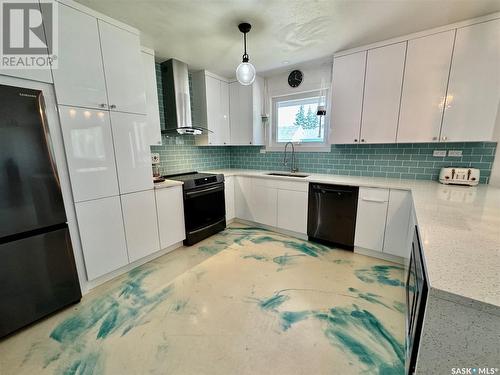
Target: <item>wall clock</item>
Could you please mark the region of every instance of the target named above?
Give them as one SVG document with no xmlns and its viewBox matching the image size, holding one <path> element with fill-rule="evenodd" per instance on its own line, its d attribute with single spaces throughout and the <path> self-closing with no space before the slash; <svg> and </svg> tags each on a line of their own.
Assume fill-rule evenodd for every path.
<svg viewBox="0 0 500 375">
<path fill-rule="evenodd" d="M 288 83 L 290 87 L 295 88 L 299 86 L 302 82 L 303 78 L 303 73 L 299 70 L 294 70 L 289 74 L 288 79 Z"/>
</svg>

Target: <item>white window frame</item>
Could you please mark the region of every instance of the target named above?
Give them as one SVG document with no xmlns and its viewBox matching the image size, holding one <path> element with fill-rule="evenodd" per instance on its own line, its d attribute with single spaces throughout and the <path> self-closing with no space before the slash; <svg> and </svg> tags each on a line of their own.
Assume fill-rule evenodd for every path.
<svg viewBox="0 0 500 375">
<path fill-rule="evenodd" d="M 317 96 L 324 95 L 327 113 L 323 120 L 324 138 L 324 142 L 307 142 L 303 143 L 299 142 L 293 142 L 296 152 L 329 152 L 331 149 L 331 145 L 329 142 L 329 118 L 330 120 L 329 111 L 329 89 L 325 88 L 314 90 L 301 92 L 299 93 L 276 96 L 271 97 L 271 110 L 270 123 L 268 127 L 267 137 L 268 141 L 266 145 L 266 151 L 283 151 L 286 142 L 276 142 L 276 131 L 275 126 L 277 123 L 277 106 L 279 102 L 304 99 L 313 96 Z"/>
</svg>

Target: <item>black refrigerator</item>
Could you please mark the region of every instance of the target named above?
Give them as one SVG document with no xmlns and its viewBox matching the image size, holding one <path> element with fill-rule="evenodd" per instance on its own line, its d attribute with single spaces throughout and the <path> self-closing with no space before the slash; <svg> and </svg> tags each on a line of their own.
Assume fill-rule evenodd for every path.
<svg viewBox="0 0 500 375">
<path fill-rule="evenodd" d="M 5 336 L 41 318 L 81 299 L 81 294 L 66 218 L 64 206 L 47 124 L 42 91 L 4 85 L 0 85 L 0 338 Z"/>
</svg>

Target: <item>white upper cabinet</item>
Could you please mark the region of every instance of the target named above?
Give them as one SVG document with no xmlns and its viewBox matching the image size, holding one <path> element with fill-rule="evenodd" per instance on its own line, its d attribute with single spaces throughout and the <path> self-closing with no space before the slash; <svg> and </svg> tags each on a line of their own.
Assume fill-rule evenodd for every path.
<svg viewBox="0 0 500 375">
<path fill-rule="evenodd" d="M 156 69 L 154 55 L 154 51 L 147 51 L 143 49 L 141 53 L 144 75 L 144 81 L 146 98 L 147 112 L 148 138 L 150 145 L 161 145 L 162 142 L 161 137 L 161 129 L 158 98 L 158 91 L 156 77 Z"/>
<path fill-rule="evenodd" d="M 245 86 L 236 81 L 229 84 L 229 99 L 230 115 L 230 145 L 260 145 L 264 144 L 264 131 L 261 118 L 262 112 L 263 90 L 263 78 L 257 77 L 253 84 L 249 86 Z"/>
<path fill-rule="evenodd" d="M 237 81 L 229 83 L 230 91 L 230 123 L 231 129 L 230 140 L 232 145 L 247 145 L 252 144 L 253 138 L 253 117 L 252 102 L 253 90 L 252 86 L 244 86 Z"/>
<path fill-rule="evenodd" d="M 57 69 L 53 69 L 54 83 L 59 104 L 106 109 L 108 105 L 97 23 L 96 18 L 59 3 L 59 42 L 58 65 Z"/>
<path fill-rule="evenodd" d="M 446 104 L 441 134 L 441 141 L 476 141 L 491 140 L 498 112 L 500 96 L 500 19 L 478 24 L 457 29 L 456 38 L 451 67 Z"/>
<path fill-rule="evenodd" d="M 146 104 L 143 68 L 143 63 L 141 57 L 141 53 L 139 36 L 103 21 L 98 20 L 99 29 L 107 88 L 109 108 L 113 111 L 127 112 L 131 113 L 146 114 Z"/>
<path fill-rule="evenodd" d="M 265 145 L 265 132 L 266 130 L 262 120 L 262 115 L 264 112 L 264 103 L 266 95 L 264 91 L 265 89 L 264 80 L 261 76 L 256 76 L 254 83 L 252 85 L 252 93 L 253 123 L 253 138 L 252 143 L 255 145 Z"/>
<path fill-rule="evenodd" d="M 221 87 L 221 81 L 218 80 L 207 75 L 205 79 L 206 85 L 206 100 L 207 122 L 207 128 L 211 131 L 208 135 L 208 143 L 211 145 L 218 145 L 222 144 L 224 136 L 222 133 L 223 129 L 222 118 Z"/>
<path fill-rule="evenodd" d="M 334 58 L 333 73 L 332 112 L 332 127 L 330 137 L 330 142 L 336 144 L 350 144 L 359 142 L 359 138 L 363 97 L 364 80 L 365 74 L 366 50 L 348 55 Z"/>
<path fill-rule="evenodd" d="M 128 251 L 129 261 L 132 262 L 142 258 L 160 250 L 158 226 L 155 195 L 154 190 L 148 190 L 120 196 L 123 213 L 123 218 Z"/>
<path fill-rule="evenodd" d="M 455 34 L 455 30 L 444 32 L 408 41 L 405 71 L 403 86 L 399 124 L 397 138 L 397 142 L 430 142 L 439 140 L 443 112 L 452 52 Z"/>
<path fill-rule="evenodd" d="M 229 98 L 229 84 L 221 79 L 216 78 L 204 71 L 200 71 L 192 74 L 193 102 L 192 100 L 193 114 L 193 125 L 203 127 L 209 130 L 208 134 L 196 137 L 196 143 L 200 145 L 230 145 Z"/>
<path fill-rule="evenodd" d="M 220 120 L 219 134 L 218 138 L 219 140 L 219 144 L 230 145 L 230 132 L 229 99 L 229 82 L 220 81 L 220 114 L 219 116 Z"/>
<path fill-rule="evenodd" d="M 403 42 L 369 50 L 367 55 L 366 72 L 363 104 L 360 143 L 395 143 L 397 130 L 405 59 L 406 46 L 406 42 Z"/>
<path fill-rule="evenodd" d="M 115 112 L 111 112 L 111 122 L 114 142 L 120 194 L 124 194 L 144 190 L 153 189 L 153 184 L 150 151 L 148 140 L 148 132 L 147 119 L 145 115 L 139 115 Z"/>
<path fill-rule="evenodd" d="M 59 113 L 72 189 L 74 201 L 76 202 L 118 195 L 118 186 L 114 151 L 109 112 L 73 107 L 59 106 Z"/>
</svg>

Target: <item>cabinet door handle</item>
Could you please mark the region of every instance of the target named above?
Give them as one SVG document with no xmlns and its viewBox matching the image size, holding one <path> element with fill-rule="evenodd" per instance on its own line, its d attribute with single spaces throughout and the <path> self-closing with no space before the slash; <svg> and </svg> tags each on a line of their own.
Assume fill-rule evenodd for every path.
<svg viewBox="0 0 500 375">
<path fill-rule="evenodd" d="M 364 143 L 365 141 L 365 139 L 361 139 L 361 142 Z"/>
<path fill-rule="evenodd" d="M 364 201 L 378 203 L 386 203 L 387 201 L 388 200 L 384 200 L 368 198 L 363 197 L 362 200 Z"/>
<path fill-rule="evenodd" d="M 443 136 L 442 139 L 443 141 L 447 141 L 448 138 L 445 136 Z"/>
<path fill-rule="evenodd" d="M 358 142 L 358 139 L 354 139 L 354 142 Z"/>
<path fill-rule="evenodd" d="M 435 136 L 431 139 L 435 141 L 439 138 Z"/>
<path fill-rule="evenodd" d="M 106 108 L 107 106 L 107 104 L 103 103 L 99 104 L 99 107 L 102 108 Z"/>
<path fill-rule="evenodd" d="M 110 106 L 111 109 L 116 109 L 116 105 L 112 104 Z"/>
</svg>

